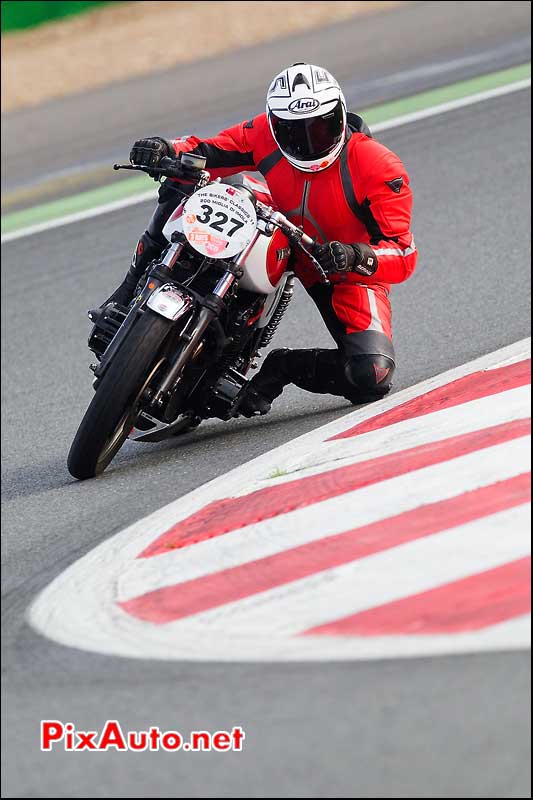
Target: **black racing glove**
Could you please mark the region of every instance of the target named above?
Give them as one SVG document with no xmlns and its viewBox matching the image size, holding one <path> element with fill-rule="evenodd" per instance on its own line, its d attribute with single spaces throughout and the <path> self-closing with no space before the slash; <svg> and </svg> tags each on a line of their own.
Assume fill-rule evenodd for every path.
<svg viewBox="0 0 533 800">
<path fill-rule="evenodd" d="M 363 243 L 351 244 L 344 244 L 337 241 L 327 242 L 327 243 L 315 246 L 314 252 L 315 256 L 326 273 L 341 273 L 355 272 L 368 277 L 372 276 L 378 268 L 378 259 L 372 248 L 368 245 Z"/>
<path fill-rule="evenodd" d="M 130 162 L 134 165 L 149 167 L 158 167 L 162 159 L 169 156 L 175 158 L 176 154 L 171 142 L 161 137 L 150 137 L 138 140 L 134 143 L 130 153 Z"/>
</svg>

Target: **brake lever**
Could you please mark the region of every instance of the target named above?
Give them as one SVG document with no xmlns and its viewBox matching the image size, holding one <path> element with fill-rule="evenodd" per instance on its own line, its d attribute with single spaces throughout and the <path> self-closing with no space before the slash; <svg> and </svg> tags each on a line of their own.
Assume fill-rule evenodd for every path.
<svg viewBox="0 0 533 800">
<path fill-rule="evenodd" d="M 279 222 L 272 218 L 272 215 L 259 215 L 265 220 L 267 225 L 272 225 L 281 229 L 285 234 L 292 246 L 297 246 L 309 259 L 320 276 L 322 281 L 325 285 L 329 285 L 330 281 L 327 274 L 318 261 L 302 242 L 304 234 L 303 229 L 294 227 L 288 230 Z M 260 210 L 268 208 L 260 204 Z"/>
<path fill-rule="evenodd" d="M 173 164 L 180 164 L 175 159 L 167 159 L 170 163 L 166 166 L 160 167 L 150 167 L 143 165 L 121 164 L 113 164 L 113 170 L 122 170 L 141 171 L 147 174 L 154 173 L 163 174 L 168 173 L 172 170 L 173 172 Z M 175 177 L 181 177 L 182 170 L 175 169 L 176 174 Z M 159 163 L 163 163 L 164 159 L 163 160 Z"/>
<path fill-rule="evenodd" d="M 125 170 L 144 171 L 143 167 L 135 165 L 127 164 L 128 165 L 118 164 L 114 164 L 113 167 L 114 170 Z"/>
<path fill-rule="evenodd" d="M 302 251 L 309 259 L 320 276 L 322 281 L 325 285 L 329 285 L 330 281 L 328 275 L 317 260 L 304 246 L 300 244 L 300 247 Z"/>
</svg>

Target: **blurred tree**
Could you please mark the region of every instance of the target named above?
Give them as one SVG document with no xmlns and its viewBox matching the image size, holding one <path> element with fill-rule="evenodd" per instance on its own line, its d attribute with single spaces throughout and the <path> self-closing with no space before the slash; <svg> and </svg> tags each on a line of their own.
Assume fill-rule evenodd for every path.
<svg viewBox="0 0 533 800">
<path fill-rule="evenodd" d="M 51 20 L 85 12 L 93 8 L 110 4 L 109 0 L 96 1 L 70 0 L 59 1 L 51 0 L 46 1 L 32 0 L 4 0 L 1 4 L 1 28 L 2 32 L 32 27 Z"/>
</svg>

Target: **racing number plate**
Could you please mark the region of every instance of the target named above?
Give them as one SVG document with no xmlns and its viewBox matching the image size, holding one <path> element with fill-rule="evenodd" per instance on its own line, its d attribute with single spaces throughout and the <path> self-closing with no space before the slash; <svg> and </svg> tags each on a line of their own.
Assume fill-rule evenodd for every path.
<svg viewBox="0 0 533 800">
<path fill-rule="evenodd" d="M 221 183 L 210 185 L 195 192 L 187 201 L 184 207 L 182 219 L 183 231 L 188 241 L 199 253 L 210 258 L 230 258 L 244 250 L 252 240 L 256 230 L 257 218 L 252 201 L 236 188 Z"/>
</svg>

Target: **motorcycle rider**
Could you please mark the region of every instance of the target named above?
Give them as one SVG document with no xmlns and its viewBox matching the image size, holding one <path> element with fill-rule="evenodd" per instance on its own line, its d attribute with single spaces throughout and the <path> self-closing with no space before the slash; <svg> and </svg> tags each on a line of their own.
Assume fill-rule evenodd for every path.
<svg viewBox="0 0 533 800">
<path fill-rule="evenodd" d="M 415 270 L 417 253 L 410 227 L 412 199 L 408 175 L 399 157 L 374 139 L 361 117 L 347 112 L 344 95 L 334 77 L 321 67 L 298 62 L 277 74 L 267 93 L 266 112 L 204 140 L 188 135 L 171 141 L 159 136 L 136 140 L 130 154 L 131 164 L 156 167 L 164 157 L 186 152 L 206 156 L 206 167 L 214 178 L 223 178 L 247 170 L 262 173 L 275 205 L 318 242 L 313 253 L 330 277 L 330 285 L 323 284 L 303 253 L 297 254 L 291 267 L 312 298 L 338 347 L 334 349 L 278 349 L 269 353 L 260 372 L 249 383 L 238 411 L 246 416 L 267 413 L 273 400 L 291 383 L 311 392 L 343 396 L 356 405 L 382 398 L 390 389 L 395 368 L 391 326 L 390 285 L 406 280 Z M 166 180 L 160 188 L 158 205 L 144 234 L 139 239 L 127 277 L 108 300 L 128 305 L 137 284 L 150 262 L 168 245 L 162 233 L 163 226 L 182 198 L 178 182 Z"/>
</svg>

